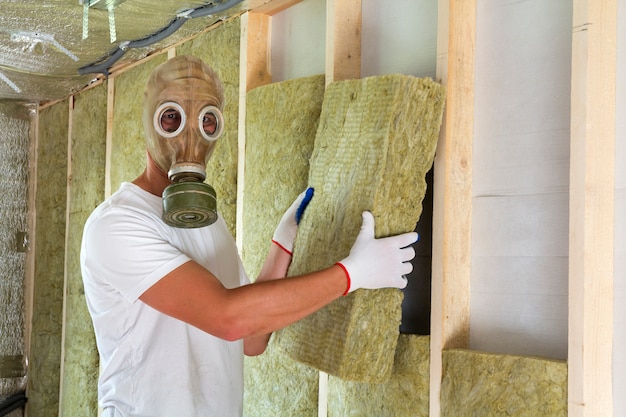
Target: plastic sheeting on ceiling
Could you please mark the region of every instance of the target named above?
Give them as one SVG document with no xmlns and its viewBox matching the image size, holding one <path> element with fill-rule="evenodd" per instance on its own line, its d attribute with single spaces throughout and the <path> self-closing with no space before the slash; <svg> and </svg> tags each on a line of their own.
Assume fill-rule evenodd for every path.
<svg viewBox="0 0 626 417">
<path fill-rule="evenodd" d="M 249 2 L 238 0 L 201 1 L 147 0 L 107 0 L 91 1 L 93 7 L 87 8 L 77 0 L 0 0 L 0 101 L 38 102 L 63 98 L 83 88 L 103 73 L 83 73 L 95 65 L 115 61 L 119 64 L 135 61 L 201 31 L 219 21 L 241 13 L 247 9 Z M 163 39 L 155 35 L 175 26 L 177 30 Z M 115 5 L 112 11 L 102 7 L 104 3 L 111 3 Z M 141 47 L 126 47 L 142 43 Z M 270 0 L 260 1 L 255 3 L 265 3 Z"/>
</svg>

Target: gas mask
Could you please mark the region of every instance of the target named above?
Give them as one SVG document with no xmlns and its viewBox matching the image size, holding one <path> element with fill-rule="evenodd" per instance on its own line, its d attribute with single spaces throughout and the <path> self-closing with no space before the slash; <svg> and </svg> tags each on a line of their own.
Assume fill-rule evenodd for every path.
<svg viewBox="0 0 626 417">
<path fill-rule="evenodd" d="M 144 95 L 143 122 L 146 135 L 146 145 L 149 155 L 159 168 L 166 172 L 172 183 L 163 191 L 163 220 L 168 225 L 181 228 L 194 228 L 207 226 L 217 221 L 216 199 L 215 190 L 208 184 L 204 183 L 206 176 L 206 164 L 214 149 L 217 139 L 223 134 L 224 122 L 221 109 L 223 101 L 223 90 L 220 80 L 211 68 L 197 58 L 190 56 L 181 56 L 169 60 L 157 68 L 149 78 Z"/>
</svg>

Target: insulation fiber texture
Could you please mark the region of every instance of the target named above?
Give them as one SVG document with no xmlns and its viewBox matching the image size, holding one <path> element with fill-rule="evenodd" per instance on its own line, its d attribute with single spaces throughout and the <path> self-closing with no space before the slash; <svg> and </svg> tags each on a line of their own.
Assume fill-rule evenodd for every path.
<svg viewBox="0 0 626 417">
<path fill-rule="evenodd" d="M 391 377 L 387 382 L 380 384 L 372 384 L 346 381 L 333 377 L 329 377 L 328 417 L 364 417 L 368 416 L 385 417 L 429 417 L 429 382 L 430 360 L 429 351 L 430 337 L 401 334 L 398 339 L 394 365 Z"/>
<path fill-rule="evenodd" d="M 245 185 L 243 217 L 243 239 L 242 258 L 247 272 L 253 280 L 261 270 L 274 231 L 284 212 L 307 186 L 310 156 L 312 152 L 324 95 L 324 75 L 320 75 L 265 85 L 249 91 L 246 100 L 246 134 Z M 277 352 L 273 343 L 269 345 L 265 353 L 259 356 L 245 358 L 244 416 L 249 417 L 267 417 L 316 416 L 318 403 L 318 372 Z"/>
<path fill-rule="evenodd" d="M 306 189 L 309 171 L 309 160 L 312 153 L 324 95 L 325 83 L 323 75 L 309 77 L 275 83 L 253 89 L 247 94 L 246 133 L 245 186 L 243 216 L 243 231 L 244 235 L 243 260 L 246 270 L 251 277 L 256 277 L 261 269 L 275 229 L 285 211 L 300 193 Z"/>
<path fill-rule="evenodd" d="M 143 102 L 143 96 L 147 79 L 153 70 L 167 58 L 163 55 L 158 55 L 152 58 L 114 78 L 114 102 L 111 151 L 111 172 L 110 176 L 111 192 L 117 191 L 122 182 L 134 180 L 145 168 L 146 161 L 145 134 L 142 120 Z M 106 102 L 102 102 L 102 109 L 106 108 Z"/>
<path fill-rule="evenodd" d="M 567 417 L 567 362 L 561 361 L 513 355 L 493 354 L 456 349 L 443 352 L 443 375 L 441 393 L 442 415 L 451 416 L 464 416 L 469 415 L 503 417 Z"/>
<path fill-rule="evenodd" d="M 442 118 L 445 88 L 430 79 L 399 75 L 388 75 L 333 83 L 327 87 L 310 167 L 309 185 L 315 188 L 315 195 L 306 211 L 300 224 L 289 275 L 297 275 L 328 267 L 347 256 L 361 226 L 361 212 L 371 210 L 376 220 L 376 237 L 382 237 L 414 230 L 422 209 L 421 204 L 426 188 L 425 176 L 432 164 Z M 275 340 L 282 352 L 296 360 L 343 379 L 362 382 L 386 382 L 391 375 L 401 316 L 402 291 L 395 289 L 369 291 L 358 290 L 276 334 Z"/>
<path fill-rule="evenodd" d="M 21 106 L 0 103 L 0 130 L 3 136 L 0 145 L 0 231 L 0 402 L 13 394 L 26 388 L 26 366 L 24 302 L 24 280 L 26 268 L 26 253 L 18 251 L 18 232 L 28 232 L 28 203 L 29 155 L 28 112 Z"/>
<path fill-rule="evenodd" d="M 60 415 L 91 417 L 98 416 L 97 391 L 99 368 L 99 361 L 92 321 L 87 308 L 80 266 L 80 249 L 84 224 L 92 211 L 104 198 L 104 182 L 101 175 L 105 171 L 106 115 L 101 106 L 107 100 L 107 83 L 85 91 L 75 97 L 71 133 L 71 182 L 68 201 L 69 207 L 67 220 L 65 318 L 63 366 Z"/>
<path fill-rule="evenodd" d="M 38 137 L 35 209 L 36 214 L 34 236 L 34 270 L 32 323 L 28 375 L 28 415 L 33 417 L 57 415 L 59 410 L 60 379 L 63 312 L 65 245 L 67 195 L 67 177 L 69 104 L 67 99 L 40 111 Z"/>
</svg>

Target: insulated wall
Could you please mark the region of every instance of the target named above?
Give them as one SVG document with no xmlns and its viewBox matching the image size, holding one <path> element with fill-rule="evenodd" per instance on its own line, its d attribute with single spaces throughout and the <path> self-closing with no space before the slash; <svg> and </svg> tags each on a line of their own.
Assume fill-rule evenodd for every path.
<svg viewBox="0 0 626 417">
<path fill-rule="evenodd" d="M 470 345 L 472 349 L 503 353 L 537 355 L 563 359 L 567 357 L 567 345 L 569 130 L 572 3 L 564 0 L 547 2 L 540 0 L 509 2 L 486 0 L 478 2 L 477 19 L 475 99 L 475 126 L 473 176 L 473 201 Z"/>
<path fill-rule="evenodd" d="M 66 218 L 67 196 L 67 170 L 69 111 L 69 105 L 67 99 L 40 111 L 37 153 L 37 189 L 35 205 L 36 214 L 34 236 L 34 260 L 33 305 L 28 383 L 28 414 L 32 417 L 44 417 L 57 415 L 59 407 L 62 333 Z"/>
<path fill-rule="evenodd" d="M 300 193 L 307 188 L 309 161 L 312 152 L 324 95 L 324 75 L 316 75 L 262 86 L 248 91 L 246 101 L 246 120 L 245 191 L 243 201 L 243 237 L 242 258 L 244 266 L 251 279 L 255 280 L 262 267 L 269 248 L 274 231 L 285 211 Z M 244 413 L 246 417 L 265 416 L 283 417 L 316 415 L 318 403 L 318 371 L 282 355 L 271 342 L 266 351 L 261 356 L 245 358 L 245 370 Z"/>
<path fill-rule="evenodd" d="M 91 318 L 88 311 L 84 292 L 80 267 L 80 250 L 84 223 L 95 207 L 104 199 L 105 185 L 103 173 L 105 168 L 106 112 L 102 112 L 102 104 L 107 102 L 107 83 L 103 83 L 74 97 L 69 148 L 71 159 L 68 169 L 70 184 L 68 200 L 66 258 L 66 277 L 64 301 L 64 350 L 61 380 L 61 415 L 73 415 L 79 411 L 82 417 L 97 417 L 97 383 L 99 372 L 99 360 Z"/>
<path fill-rule="evenodd" d="M 25 273 L 27 247 L 23 246 L 25 233 L 28 232 L 27 206 L 28 202 L 29 141 L 28 126 L 28 112 L 19 105 L 0 105 L 0 131 L 2 135 L 0 142 L 0 220 L 0 295 L 0 403 L 10 396 L 24 390 L 26 386 L 24 315 L 25 292 L 23 278 Z M 20 410 L 14 412 L 15 417 L 22 415 Z"/>
<path fill-rule="evenodd" d="M 37 178 L 32 182 L 36 188 L 34 212 L 36 217 L 32 252 L 34 258 L 33 305 L 31 335 L 30 364 L 28 379 L 28 414 L 32 417 L 62 415 L 97 416 L 97 392 L 98 360 L 94 336 L 84 297 L 79 259 L 83 225 L 90 213 L 106 196 L 106 183 L 111 184 L 111 192 L 116 192 L 121 182 L 134 180 L 145 167 L 145 144 L 142 121 L 143 90 L 148 76 L 156 66 L 167 59 L 167 54 L 158 54 L 92 88 L 41 109 L 38 116 Z M 202 57 L 221 56 L 212 62 L 225 85 L 227 129 L 231 129 L 220 140 L 228 137 L 222 146 L 223 152 L 213 154 L 220 160 L 207 168 L 216 190 L 236 190 L 236 150 L 238 102 L 238 62 L 239 20 L 235 19 L 195 38 L 194 42 L 180 48 L 185 52 Z M 223 191 L 221 196 L 226 204 L 219 208 L 234 217 L 234 191 Z"/>
</svg>

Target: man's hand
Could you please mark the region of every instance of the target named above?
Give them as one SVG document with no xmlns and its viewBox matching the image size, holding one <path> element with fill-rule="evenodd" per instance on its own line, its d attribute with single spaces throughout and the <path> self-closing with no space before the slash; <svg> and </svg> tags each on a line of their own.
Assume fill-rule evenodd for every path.
<svg viewBox="0 0 626 417">
<path fill-rule="evenodd" d="M 337 264 L 344 269 L 348 282 L 344 295 L 359 288 L 374 289 L 391 287 L 396 288 L 404 288 L 407 284 L 406 275 L 412 272 L 413 267 L 410 261 L 415 257 L 415 250 L 411 245 L 418 240 L 418 234 L 413 232 L 377 239 L 375 238 L 374 229 L 375 224 L 373 214 L 367 211 L 362 213 L 363 221 L 362 226 L 348 257 Z"/>
<path fill-rule="evenodd" d="M 275 231 L 271 241 L 290 255 L 292 255 L 294 242 L 297 234 L 298 225 L 307 206 L 313 197 L 314 189 L 309 187 L 308 189 L 300 194 L 284 214 Z"/>
</svg>

